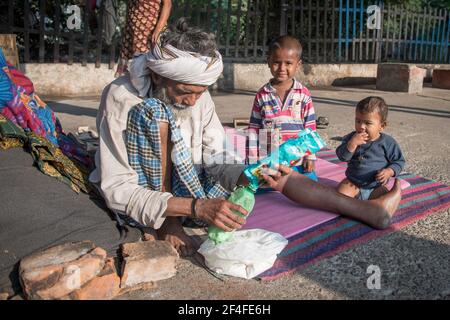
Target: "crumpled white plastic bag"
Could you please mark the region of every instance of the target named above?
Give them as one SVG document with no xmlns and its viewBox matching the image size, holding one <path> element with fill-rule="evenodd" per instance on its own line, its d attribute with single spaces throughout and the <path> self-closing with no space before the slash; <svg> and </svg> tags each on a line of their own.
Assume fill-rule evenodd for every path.
<svg viewBox="0 0 450 320">
<path fill-rule="evenodd" d="M 260 229 L 243 230 L 235 231 L 232 239 L 224 243 L 216 245 L 212 240 L 208 239 L 200 246 L 198 252 L 204 256 L 207 267 L 219 274 L 224 274 L 247 279 L 251 279 L 272 267 L 279 253 L 281 252 L 288 242 L 282 235 L 264 230 Z"/>
</svg>

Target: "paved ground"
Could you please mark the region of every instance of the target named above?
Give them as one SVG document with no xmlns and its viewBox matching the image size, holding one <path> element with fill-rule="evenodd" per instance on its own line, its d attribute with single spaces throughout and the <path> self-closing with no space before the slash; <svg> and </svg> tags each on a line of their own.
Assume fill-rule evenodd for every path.
<svg viewBox="0 0 450 320">
<path fill-rule="evenodd" d="M 339 254 L 319 262 L 294 274 L 272 282 L 263 282 L 227 277 L 223 282 L 211 276 L 194 261 L 182 260 L 179 266 L 179 272 L 175 277 L 158 283 L 158 288 L 145 292 L 137 292 L 120 298 L 147 299 L 450 299 L 450 209 L 419 221 L 399 231 L 354 247 Z M 388 133 L 394 136 L 401 146 L 407 160 L 406 170 L 450 185 L 450 91 L 426 87 L 421 95 L 413 95 L 377 91 L 371 86 L 354 88 L 325 88 L 311 91 L 317 114 L 329 117 L 330 125 L 318 131 L 327 141 L 330 147 L 336 147 L 339 143 L 338 139 L 352 130 L 354 107 L 357 101 L 369 95 L 383 96 L 390 106 Z M 46 98 L 60 119 L 66 131 L 75 131 L 78 126 L 90 126 L 94 128 L 98 97 L 79 98 Z M 230 123 L 235 118 L 245 118 L 249 115 L 254 93 L 244 92 L 240 93 L 218 93 L 213 96 L 222 123 Z M 366 272 L 368 265 L 378 265 L 381 270 L 381 290 L 368 290 L 366 286 L 368 276 Z"/>
</svg>

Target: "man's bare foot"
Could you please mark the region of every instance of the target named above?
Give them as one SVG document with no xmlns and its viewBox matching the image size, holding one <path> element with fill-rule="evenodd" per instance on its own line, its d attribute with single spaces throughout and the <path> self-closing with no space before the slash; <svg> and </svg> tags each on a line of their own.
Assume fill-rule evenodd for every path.
<svg viewBox="0 0 450 320">
<path fill-rule="evenodd" d="M 400 202 L 401 198 L 401 186 L 400 181 L 396 178 L 394 185 L 390 191 L 376 199 L 368 200 L 376 204 L 378 208 L 376 212 L 372 215 L 373 219 L 370 224 L 374 227 L 380 229 L 384 229 L 390 226 L 392 217 L 396 211 Z"/>
<path fill-rule="evenodd" d="M 142 239 L 144 241 L 154 241 L 158 239 L 158 236 L 155 230 L 151 228 L 146 228 L 141 232 L 143 232 Z"/>
<path fill-rule="evenodd" d="M 160 229 L 157 230 L 158 238 L 162 240 L 168 241 L 182 256 L 190 256 L 194 254 L 198 248 L 190 237 L 185 233 L 180 220 L 174 217 L 168 217 L 163 224 Z"/>
</svg>

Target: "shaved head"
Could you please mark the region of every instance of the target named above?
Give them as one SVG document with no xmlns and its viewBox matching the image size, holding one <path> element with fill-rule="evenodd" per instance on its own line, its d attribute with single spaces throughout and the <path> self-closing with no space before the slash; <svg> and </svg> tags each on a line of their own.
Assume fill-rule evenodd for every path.
<svg viewBox="0 0 450 320">
<path fill-rule="evenodd" d="M 279 49 L 283 49 L 295 51 L 298 55 L 298 59 L 301 60 L 302 48 L 300 41 L 294 37 L 288 35 L 284 35 L 277 38 L 273 41 L 272 42 L 269 46 L 268 56 L 270 57 L 275 51 Z"/>
</svg>

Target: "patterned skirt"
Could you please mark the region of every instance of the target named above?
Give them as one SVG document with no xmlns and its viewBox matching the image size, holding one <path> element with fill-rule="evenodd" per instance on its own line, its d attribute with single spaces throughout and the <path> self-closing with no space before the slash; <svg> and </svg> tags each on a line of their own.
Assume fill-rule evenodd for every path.
<svg viewBox="0 0 450 320">
<path fill-rule="evenodd" d="M 125 29 L 123 34 L 120 55 L 120 59 L 131 59 L 135 53 L 146 53 L 149 49 L 149 40 L 157 23 L 161 6 L 161 0 L 130 0 L 128 3 L 128 9 Z"/>
</svg>

